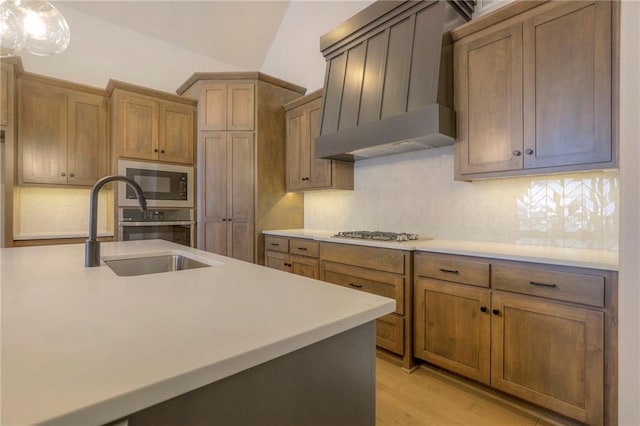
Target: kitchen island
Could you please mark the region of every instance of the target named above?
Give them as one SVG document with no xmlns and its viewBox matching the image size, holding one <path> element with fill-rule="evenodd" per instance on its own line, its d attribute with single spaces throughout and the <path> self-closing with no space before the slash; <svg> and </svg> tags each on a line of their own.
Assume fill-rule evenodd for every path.
<svg viewBox="0 0 640 426">
<path fill-rule="evenodd" d="M 371 424 L 375 423 L 375 319 L 393 311 L 396 303 L 392 300 L 158 240 L 102 244 L 102 260 L 179 253 L 211 266 L 188 270 L 133 276 L 118 276 L 107 265 L 85 269 L 83 245 L 74 245 L 1 249 L 0 264 L 2 283 L 2 424 L 102 424 L 126 418 L 130 425 L 154 420 L 187 424 L 222 422 L 297 424 L 328 423 Z"/>
</svg>

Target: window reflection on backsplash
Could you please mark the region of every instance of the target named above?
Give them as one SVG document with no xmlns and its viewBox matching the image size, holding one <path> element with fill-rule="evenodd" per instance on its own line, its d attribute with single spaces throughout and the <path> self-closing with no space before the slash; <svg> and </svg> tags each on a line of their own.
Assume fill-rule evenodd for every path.
<svg viewBox="0 0 640 426">
<path fill-rule="evenodd" d="M 580 248 L 617 249 L 619 194 L 619 182 L 618 173 L 595 173 L 554 176 L 545 176 L 541 178 L 531 178 L 528 185 L 517 199 L 517 243 Z"/>
</svg>

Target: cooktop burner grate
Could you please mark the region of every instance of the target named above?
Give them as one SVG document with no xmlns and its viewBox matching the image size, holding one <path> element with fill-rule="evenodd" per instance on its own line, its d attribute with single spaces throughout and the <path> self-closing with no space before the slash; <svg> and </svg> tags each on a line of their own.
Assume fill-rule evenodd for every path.
<svg viewBox="0 0 640 426">
<path fill-rule="evenodd" d="M 403 241 L 416 240 L 420 238 L 417 234 L 403 233 L 390 232 L 376 231 L 342 231 L 332 236 L 334 237 L 349 238 L 362 239 L 366 239 L 382 241 Z"/>
</svg>

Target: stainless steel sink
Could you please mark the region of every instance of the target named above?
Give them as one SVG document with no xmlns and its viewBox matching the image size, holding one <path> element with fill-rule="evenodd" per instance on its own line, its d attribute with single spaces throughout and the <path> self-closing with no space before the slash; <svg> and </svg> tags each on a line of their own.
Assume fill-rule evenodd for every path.
<svg viewBox="0 0 640 426">
<path fill-rule="evenodd" d="M 178 271 L 213 266 L 179 254 L 168 254 L 155 256 L 116 259 L 104 260 L 105 264 L 111 268 L 118 276 L 133 276 L 160 273 Z"/>
</svg>

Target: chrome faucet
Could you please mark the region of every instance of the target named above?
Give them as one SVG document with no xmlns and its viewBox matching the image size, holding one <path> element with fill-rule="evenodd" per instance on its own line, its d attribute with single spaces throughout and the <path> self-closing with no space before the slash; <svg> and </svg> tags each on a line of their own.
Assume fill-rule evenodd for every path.
<svg viewBox="0 0 640 426">
<path fill-rule="evenodd" d="M 98 193 L 102 186 L 111 181 L 123 181 L 133 189 L 136 195 L 139 205 L 141 211 L 145 211 L 147 207 L 143 192 L 138 183 L 131 179 L 124 176 L 116 175 L 111 175 L 103 178 L 94 184 L 91 190 L 90 197 L 89 235 L 89 237 L 85 242 L 85 267 L 92 267 L 100 265 L 100 243 L 97 239 L 97 213 Z"/>
</svg>

